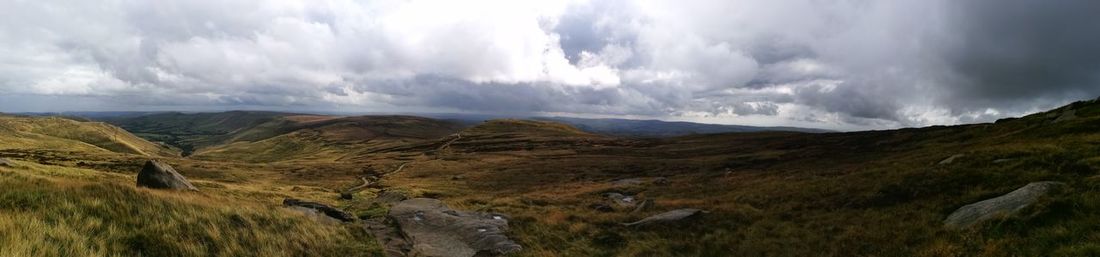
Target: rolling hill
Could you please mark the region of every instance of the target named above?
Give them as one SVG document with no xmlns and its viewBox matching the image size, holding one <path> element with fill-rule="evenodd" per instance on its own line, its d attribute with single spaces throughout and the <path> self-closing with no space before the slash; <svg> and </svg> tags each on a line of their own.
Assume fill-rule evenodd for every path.
<svg viewBox="0 0 1100 257">
<path fill-rule="evenodd" d="M 111 126 L 58 118 L 2 117 L 4 140 L 20 149 L 0 149 L 0 157 L 14 158 L 14 167 L 0 167 L 0 182 L 15 190 L 0 192 L 0 218 L 0 227 L 28 239 L 0 236 L 4 242 L 34 242 L 42 227 L 62 237 L 58 243 L 80 255 L 130 253 L 156 246 L 181 252 L 236 256 L 287 249 L 290 255 L 381 255 L 410 249 L 361 229 L 398 226 L 386 215 L 395 198 L 424 197 L 437 199 L 457 210 L 497 213 L 508 217 L 510 230 L 505 234 L 524 248 L 513 256 L 1092 256 L 1100 252 L 1095 239 L 1100 228 L 1100 100 L 1077 102 L 1054 110 L 982 124 L 839 133 L 763 132 L 703 134 L 654 138 L 614 136 L 588 132 L 566 123 L 541 120 L 496 119 L 466 127 L 450 122 L 407 116 L 365 116 L 353 117 L 263 113 L 233 121 L 185 116 L 189 122 L 146 121 L 147 133 L 183 134 L 205 146 L 189 157 L 162 157 L 188 176 L 204 194 L 178 195 L 126 187 L 145 156 L 133 154 L 149 146 L 124 147 L 104 136 Z M 945 220 L 961 207 L 1012 192 L 1033 182 L 1058 183 L 1063 187 L 1010 214 L 1000 215 L 962 229 L 945 226 Z M 284 196 L 323 202 L 356 216 L 360 221 L 338 225 L 315 223 L 277 206 Z M 153 215 L 135 206 L 153 205 L 151 212 L 169 212 L 176 221 L 150 227 L 130 218 L 95 216 L 105 194 L 115 208 Z M 707 211 L 691 219 L 646 226 L 622 225 L 673 210 L 696 209 Z M 111 234 L 104 239 L 77 240 L 83 235 L 103 235 L 97 226 L 49 222 L 58 213 L 76 213 L 85 224 L 109 224 L 116 231 L 137 231 Z M 23 149 L 95 152 L 74 160 Z M 298 231 L 290 237 L 266 237 L 283 229 Z M 182 240 L 152 236 L 166 233 L 188 235 Z M 63 201 L 74 203 L 55 207 L 34 201 Z M 207 229 L 203 233 L 182 230 L 194 226 Z M 248 207 L 241 210 L 225 209 L 225 204 Z M 126 136 L 128 145 L 144 142 Z"/>
<path fill-rule="evenodd" d="M 126 131 L 117 127 L 100 122 L 91 122 L 55 117 L 37 117 L 0 115 L 0 149 L 60 149 L 72 151 L 103 152 L 112 152 L 156 157 L 165 156 L 179 156 L 178 152 L 164 146 L 149 142 Z"/>
</svg>

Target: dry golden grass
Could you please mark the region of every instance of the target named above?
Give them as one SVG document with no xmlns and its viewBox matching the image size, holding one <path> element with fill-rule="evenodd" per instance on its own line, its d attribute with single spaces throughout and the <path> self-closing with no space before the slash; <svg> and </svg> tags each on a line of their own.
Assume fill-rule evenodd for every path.
<svg viewBox="0 0 1100 257">
<path fill-rule="evenodd" d="M 14 168 L 1 167 L 0 170 L 0 226 L 0 256 L 287 256 L 377 256 L 378 246 L 357 227 L 319 223 L 306 216 L 280 208 L 277 202 L 270 200 L 274 194 L 256 191 L 247 187 L 204 188 L 202 193 L 164 191 L 135 188 L 130 175 L 110 174 L 90 170 L 17 162 Z"/>
</svg>

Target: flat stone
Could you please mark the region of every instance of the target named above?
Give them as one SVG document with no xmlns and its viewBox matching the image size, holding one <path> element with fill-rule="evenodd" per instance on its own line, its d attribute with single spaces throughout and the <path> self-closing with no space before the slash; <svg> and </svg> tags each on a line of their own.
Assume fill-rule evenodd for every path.
<svg viewBox="0 0 1100 257">
<path fill-rule="evenodd" d="M 1066 184 L 1059 182 L 1044 181 L 1031 183 L 1004 195 L 974 203 L 961 207 L 948 216 L 944 221 L 945 228 L 966 228 L 987 220 L 999 217 L 1010 216 L 1015 214 L 1038 201 L 1041 197 Z"/>
<path fill-rule="evenodd" d="M 392 206 L 387 216 L 397 222 L 406 240 L 412 244 L 411 250 L 407 256 L 440 257 L 463 257 L 500 255 L 512 253 L 522 250 L 522 247 L 507 237 L 504 232 L 508 230 L 508 218 L 501 214 L 459 211 L 450 209 L 437 199 L 415 198 L 403 201 Z"/>
</svg>

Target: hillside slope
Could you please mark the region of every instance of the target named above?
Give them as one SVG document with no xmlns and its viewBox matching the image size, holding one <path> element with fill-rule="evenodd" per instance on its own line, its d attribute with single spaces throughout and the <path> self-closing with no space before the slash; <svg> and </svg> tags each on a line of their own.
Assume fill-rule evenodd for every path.
<svg viewBox="0 0 1100 257">
<path fill-rule="evenodd" d="M 38 117 L 0 116 L 0 149 L 60 149 L 74 151 L 106 151 L 120 153 L 153 156 L 179 156 L 178 152 L 167 147 L 155 144 L 138 137 L 122 129 L 100 122 L 86 122 L 56 117 Z"/>
<path fill-rule="evenodd" d="M 195 153 L 192 158 L 210 160 L 236 160 L 254 162 L 266 162 L 302 159 L 317 161 L 334 161 L 349 157 L 355 157 L 372 151 L 420 141 L 432 141 L 458 131 L 461 127 L 457 124 L 432 119 L 409 116 L 371 116 L 341 117 L 305 115 L 285 116 L 278 121 L 268 122 L 258 127 L 262 127 L 276 123 L 282 124 L 277 128 L 271 129 L 253 128 L 236 135 L 237 140 L 232 143 L 205 148 Z M 264 136 L 283 132 L 270 138 Z M 255 142 L 247 139 L 264 138 Z"/>
<path fill-rule="evenodd" d="M 281 120 L 282 117 L 296 115 L 287 113 L 250 111 L 231 111 L 215 113 L 182 113 L 176 112 L 110 117 L 101 118 L 101 120 L 123 128 L 149 140 L 161 142 L 180 148 L 184 155 L 189 155 L 196 150 L 206 147 L 234 142 L 238 140 L 256 140 L 277 135 L 274 131 L 287 122 Z"/>
</svg>

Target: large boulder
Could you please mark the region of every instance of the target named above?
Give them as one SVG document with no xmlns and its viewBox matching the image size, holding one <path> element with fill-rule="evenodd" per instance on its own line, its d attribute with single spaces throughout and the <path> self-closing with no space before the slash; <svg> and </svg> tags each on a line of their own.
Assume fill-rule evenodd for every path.
<svg viewBox="0 0 1100 257">
<path fill-rule="evenodd" d="M 405 237 L 412 245 L 408 256 L 437 257 L 464 257 L 501 255 L 519 251 L 522 247 L 506 237 L 504 233 L 508 228 L 508 220 L 506 216 L 499 214 L 476 212 L 468 212 L 452 210 L 436 199 L 420 198 L 413 198 L 398 203 L 391 207 L 387 216 L 396 221 Z"/>
<path fill-rule="evenodd" d="M 188 190 L 197 191 L 197 188 L 192 185 L 185 177 L 181 175 L 169 165 L 155 160 L 148 160 L 145 164 L 140 172 L 138 173 L 136 182 L 137 186 L 158 189 Z"/>
<path fill-rule="evenodd" d="M 1064 185 L 1064 183 L 1047 181 L 1031 183 L 1004 195 L 974 203 L 961 207 L 948 216 L 944 221 L 945 228 L 963 228 L 970 227 L 983 221 L 999 217 L 1010 216 L 1015 214 L 1038 201 L 1043 196 Z"/>
<path fill-rule="evenodd" d="M 679 209 L 666 212 L 654 215 L 635 222 L 627 223 L 622 224 L 628 226 L 642 226 L 650 224 L 671 222 L 678 221 L 707 212 L 699 209 L 689 208 Z"/>
<path fill-rule="evenodd" d="M 286 198 L 283 202 L 284 206 L 295 208 L 305 208 L 314 210 L 334 219 L 344 222 L 355 221 L 355 216 L 324 204 L 314 202 L 304 201 L 292 198 Z"/>
</svg>

